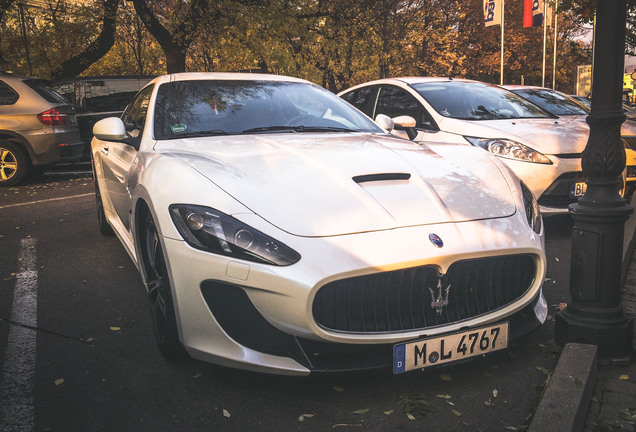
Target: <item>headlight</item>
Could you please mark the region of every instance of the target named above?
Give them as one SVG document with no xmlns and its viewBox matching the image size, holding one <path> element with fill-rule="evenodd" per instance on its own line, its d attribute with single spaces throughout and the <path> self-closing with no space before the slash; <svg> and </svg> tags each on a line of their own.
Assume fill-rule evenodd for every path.
<svg viewBox="0 0 636 432">
<path fill-rule="evenodd" d="M 552 163 L 545 155 L 525 145 L 515 141 L 507 139 L 490 139 L 484 138 L 464 137 L 473 145 L 483 148 L 491 153 L 501 157 L 530 162 L 548 164 Z"/>
<path fill-rule="evenodd" d="M 192 205 L 171 205 L 170 210 L 171 216 L 179 232 L 190 246 L 204 251 L 250 261 L 281 266 L 292 265 L 300 259 L 300 255 L 289 247 L 267 235 L 225 214 L 210 208 Z"/>
<path fill-rule="evenodd" d="M 542 225 L 542 220 L 540 212 L 539 207 L 531 191 L 521 182 L 522 193 L 526 216 L 528 223 L 535 233 L 540 234 Z"/>
</svg>

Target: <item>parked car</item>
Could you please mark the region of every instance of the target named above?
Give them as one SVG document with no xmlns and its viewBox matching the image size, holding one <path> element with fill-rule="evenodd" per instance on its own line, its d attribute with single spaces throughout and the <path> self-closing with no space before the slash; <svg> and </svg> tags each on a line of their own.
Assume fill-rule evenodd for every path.
<svg viewBox="0 0 636 432">
<path fill-rule="evenodd" d="M 157 77 L 137 94 L 121 118 L 106 118 L 95 124 L 92 144 L 99 227 L 103 234 L 115 232 L 136 265 L 148 290 L 156 337 L 160 350 L 171 359 L 188 355 L 212 363 L 268 373 L 303 375 L 315 371 L 341 371 L 391 367 L 396 373 L 468 358 L 507 347 L 510 340 L 534 329 L 545 321 L 547 309 L 541 290 L 546 268 L 541 217 L 531 192 L 498 159 L 476 148 L 444 144 L 419 145 L 387 134 L 370 119 L 328 91 L 306 81 L 281 76 L 207 73 L 185 73 Z"/>
<path fill-rule="evenodd" d="M 81 138 L 86 144 L 83 158 L 87 161 L 90 153 L 90 143 L 93 136 L 92 129 L 95 123 L 102 118 L 120 116 L 134 95 L 154 77 L 150 76 L 92 76 L 90 77 L 76 77 L 57 80 L 52 83 L 52 88 L 63 96 L 75 106 L 77 114 Z"/>
<path fill-rule="evenodd" d="M 12 186 L 20 183 L 31 173 L 42 170 L 46 166 L 60 162 L 73 162 L 80 160 L 83 144 L 80 139 L 74 108 L 61 96 L 49 88 L 47 82 L 43 80 L 0 72 L 0 186 Z"/>
<path fill-rule="evenodd" d="M 424 143 L 436 139 L 437 134 L 453 135 L 456 142 L 462 142 L 484 149 L 500 158 L 520 177 L 536 197 L 544 215 L 562 214 L 567 213 L 569 204 L 575 202 L 581 194 L 581 185 L 585 185 L 582 172 L 580 154 L 587 142 L 588 128 L 577 121 L 562 120 L 509 91 L 486 83 L 463 79 L 423 77 L 411 77 L 378 80 L 356 86 L 338 94 L 374 119 L 379 115 L 395 116 L 409 116 L 415 119 L 414 141 Z"/>
<path fill-rule="evenodd" d="M 541 87 L 512 85 L 508 85 L 504 87 L 527 99 L 548 111 L 564 119 L 576 119 L 583 123 L 588 127 L 587 136 L 589 136 L 589 127 L 585 121 L 590 112 L 591 107 L 583 105 L 569 96 L 561 92 L 551 89 Z M 636 123 L 629 121 L 625 121 L 621 127 L 621 135 L 626 153 L 626 168 L 622 177 L 622 194 L 625 199 L 630 200 L 636 188 Z M 584 192 L 585 187 L 581 188 Z"/>
<path fill-rule="evenodd" d="M 628 120 L 636 120 L 636 109 L 633 108 L 626 103 L 622 102 L 622 108 Z M 578 102 L 584 105 L 584 106 L 588 111 L 591 110 L 591 100 L 587 97 L 576 95 L 569 95 Z"/>
</svg>

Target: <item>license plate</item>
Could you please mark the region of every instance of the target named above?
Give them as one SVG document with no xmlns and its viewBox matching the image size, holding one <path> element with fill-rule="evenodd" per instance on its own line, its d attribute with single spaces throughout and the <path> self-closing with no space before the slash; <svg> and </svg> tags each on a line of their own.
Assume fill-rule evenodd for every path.
<svg viewBox="0 0 636 432">
<path fill-rule="evenodd" d="M 572 183 L 570 187 L 570 196 L 573 197 L 579 197 L 584 195 L 585 193 L 587 188 L 587 184 L 584 182 L 575 182 L 577 183 Z"/>
<path fill-rule="evenodd" d="M 509 323 L 506 322 L 491 326 L 479 328 L 443 336 L 424 339 L 408 343 L 395 345 L 393 353 L 394 359 L 393 369 L 395 374 L 456 361 L 485 354 L 491 352 L 507 348 L 509 337 Z"/>
</svg>

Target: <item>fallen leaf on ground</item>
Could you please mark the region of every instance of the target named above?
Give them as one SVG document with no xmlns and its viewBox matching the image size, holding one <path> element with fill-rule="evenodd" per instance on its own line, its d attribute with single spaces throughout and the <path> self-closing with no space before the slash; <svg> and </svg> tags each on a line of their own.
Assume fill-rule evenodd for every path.
<svg viewBox="0 0 636 432">
<path fill-rule="evenodd" d="M 119 331 L 122 329 L 119 327 L 112 327 L 111 325 L 110 330 L 115 331 Z"/>
<path fill-rule="evenodd" d="M 230 417 L 230 413 L 225 409 L 223 409 L 223 415 L 224 417 L 228 418 Z"/>
<path fill-rule="evenodd" d="M 452 378 L 449 374 L 445 373 L 443 373 L 439 376 L 442 381 L 451 381 L 452 379 Z"/>
<path fill-rule="evenodd" d="M 368 408 L 363 408 L 365 409 L 361 409 L 354 411 L 350 412 L 353 414 L 364 414 L 370 411 L 370 409 Z"/>
<path fill-rule="evenodd" d="M 395 411 L 393 410 L 387 410 L 386 412 L 385 410 L 383 414 L 385 415 L 389 415 L 393 413 Z"/>
<path fill-rule="evenodd" d="M 623 375 L 620 375 L 619 380 L 628 380 L 631 378 L 627 375 L 625 374 L 621 374 Z"/>
<path fill-rule="evenodd" d="M 62 378 L 55 380 L 55 385 L 59 385 L 63 383 L 64 381 L 64 379 Z"/>
<path fill-rule="evenodd" d="M 338 392 L 343 392 L 344 390 L 344 389 L 338 386 L 333 386 L 332 389 Z"/>
<path fill-rule="evenodd" d="M 453 397 L 447 394 L 443 395 L 441 395 L 443 394 L 439 394 L 435 396 L 438 398 L 443 399 L 450 399 Z"/>
</svg>

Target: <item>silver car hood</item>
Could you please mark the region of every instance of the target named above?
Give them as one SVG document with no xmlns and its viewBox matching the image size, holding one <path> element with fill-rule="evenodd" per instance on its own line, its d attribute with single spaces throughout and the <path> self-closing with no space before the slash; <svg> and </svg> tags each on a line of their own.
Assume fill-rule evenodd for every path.
<svg viewBox="0 0 636 432">
<path fill-rule="evenodd" d="M 566 154 L 581 153 L 587 144 L 589 133 L 589 128 L 586 122 L 576 118 L 561 117 L 556 119 L 518 119 L 496 120 L 470 121 L 445 118 L 438 124 L 442 130 L 471 137 L 484 138 L 507 138 L 524 144 L 544 154 Z"/>
<path fill-rule="evenodd" d="M 444 145 L 435 150 L 403 140 L 369 134 L 302 133 L 298 134 L 271 134 L 187 139 L 156 142 L 155 151 L 178 157 L 263 219 L 283 230 L 298 236 L 330 236 L 444 222 L 457 222 L 511 216 L 516 210 L 509 183 L 491 157 L 481 150 L 465 145 Z M 216 203 L 205 203 L 213 208 Z"/>
</svg>

